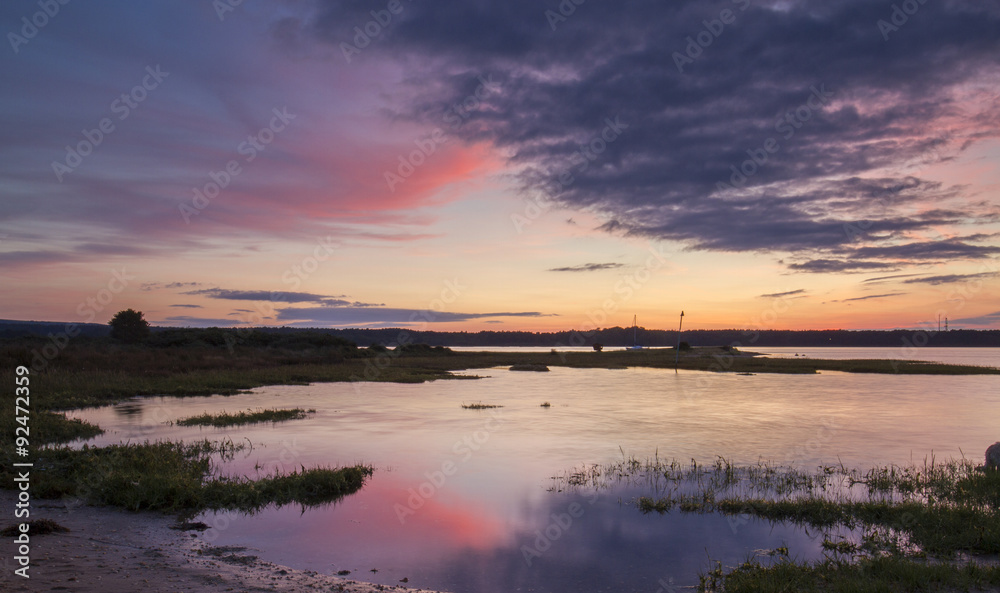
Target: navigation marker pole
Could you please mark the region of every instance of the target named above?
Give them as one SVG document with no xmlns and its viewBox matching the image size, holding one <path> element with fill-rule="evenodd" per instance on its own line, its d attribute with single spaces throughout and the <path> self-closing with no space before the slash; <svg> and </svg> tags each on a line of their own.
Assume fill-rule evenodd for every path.
<svg viewBox="0 0 1000 593">
<path fill-rule="evenodd" d="M 684 313 L 685 312 L 681 311 L 679 324 L 677 345 L 675 359 L 675 373 L 678 372 L 679 357 L 681 338 L 681 330 L 683 322 Z"/>
</svg>

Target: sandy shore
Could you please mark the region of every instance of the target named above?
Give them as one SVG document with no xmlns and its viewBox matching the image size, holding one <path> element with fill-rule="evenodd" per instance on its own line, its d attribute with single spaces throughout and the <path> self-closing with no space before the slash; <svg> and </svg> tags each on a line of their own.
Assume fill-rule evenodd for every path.
<svg viewBox="0 0 1000 593">
<path fill-rule="evenodd" d="M 130 513 L 111 508 L 79 506 L 69 509 L 67 505 L 50 501 L 39 501 L 32 509 L 32 519 L 49 518 L 69 529 L 69 533 L 56 533 L 31 537 L 30 580 L 14 574 L 16 553 L 12 537 L 3 537 L 0 547 L 4 569 L 0 582 L 0 590 L 16 592 L 62 591 L 84 593 L 135 592 L 151 593 L 189 591 L 231 592 L 236 591 L 293 593 L 323 591 L 366 593 L 377 591 L 416 591 L 412 589 L 369 584 L 309 571 L 299 571 L 253 558 L 254 550 L 220 551 L 192 536 L 197 532 L 170 529 L 176 522 L 172 516 L 148 513 Z M 5 515 L 0 518 L 0 526 L 5 527 L 13 523 L 14 496 L 12 491 L 1 491 L 0 496 Z"/>
</svg>

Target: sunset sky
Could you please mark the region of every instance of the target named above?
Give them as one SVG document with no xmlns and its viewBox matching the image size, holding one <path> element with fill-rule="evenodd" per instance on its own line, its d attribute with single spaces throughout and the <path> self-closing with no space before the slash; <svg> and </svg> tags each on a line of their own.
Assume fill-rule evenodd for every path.
<svg viewBox="0 0 1000 593">
<path fill-rule="evenodd" d="M 1000 5 L 983 1 L 751 0 L 601 2 L 597 0 L 415 1 L 249 0 L 127 1 L 9 0 L 0 5 L 0 76 L 0 319 L 106 322 L 117 310 L 134 307 L 155 325 L 191 326 L 410 327 L 443 330 L 551 330 L 632 325 L 672 329 L 684 309 L 686 328 L 906 328 L 948 317 L 952 328 L 1000 328 Z"/>
</svg>

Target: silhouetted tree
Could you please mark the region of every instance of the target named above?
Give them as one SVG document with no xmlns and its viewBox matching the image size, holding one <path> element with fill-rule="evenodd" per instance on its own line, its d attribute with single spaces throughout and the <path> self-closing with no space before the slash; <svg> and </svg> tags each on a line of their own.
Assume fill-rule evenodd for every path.
<svg viewBox="0 0 1000 593">
<path fill-rule="evenodd" d="M 109 322 L 111 329 L 111 336 L 126 343 L 136 343 L 141 341 L 148 337 L 150 333 L 149 323 L 144 319 L 142 312 L 130 308 L 118 312 Z"/>
<path fill-rule="evenodd" d="M 603 351 L 603 344 L 601 343 L 594 343 L 593 346 L 594 351 L 599 352 Z"/>
</svg>

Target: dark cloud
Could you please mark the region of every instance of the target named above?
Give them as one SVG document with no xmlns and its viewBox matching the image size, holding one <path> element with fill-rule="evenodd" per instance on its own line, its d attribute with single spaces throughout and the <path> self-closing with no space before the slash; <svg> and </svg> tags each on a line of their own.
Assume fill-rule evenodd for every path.
<svg viewBox="0 0 1000 593">
<path fill-rule="evenodd" d="M 962 325 L 987 326 L 1000 324 L 1000 311 L 999 311 L 981 316 L 951 320 L 951 326 Z"/>
<path fill-rule="evenodd" d="M 309 293 L 299 292 L 266 291 L 260 290 L 234 290 L 217 288 L 189 291 L 181 293 L 187 295 L 204 296 L 214 299 L 250 301 L 263 301 L 297 303 L 305 302 L 326 303 L 348 303 L 344 301 L 339 301 L 334 297 Z"/>
<path fill-rule="evenodd" d="M 507 312 L 473 313 L 440 312 L 428 310 L 394 308 L 345 307 L 302 307 L 280 309 L 276 320 L 298 325 L 311 324 L 318 326 L 329 325 L 333 326 L 377 324 L 401 324 L 445 323 L 494 318 L 527 318 L 546 317 L 552 315 L 538 312 Z"/>
<path fill-rule="evenodd" d="M 609 269 L 615 269 L 624 267 L 624 264 L 618 263 L 588 263 L 575 266 L 563 267 L 549 269 L 550 272 L 587 272 L 604 270 Z"/>
<path fill-rule="evenodd" d="M 133 256 L 148 255 L 154 252 L 147 247 L 136 245 L 127 245 L 111 243 L 102 243 L 93 242 L 74 245 L 73 251 L 78 253 L 92 255 L 116 255 Z"/>
<path fill-rule="evenodd" d="M 789 265 L 794 271 L 833 272 L 894 269 L 899 252 L 909 260 L 982 258 L 994 249 L 969 245 L 949 250 L 915 240 L 908 246 L 898 246 L 900 238 L 939 226 L 998 220 L 996 207 L 983 203 L 969 207 L 970 189 L 959 186 L 948 187 L 911 175 L 886 176 L 885 171 L 951 160 L 975 141 L 1000 135 L 1000 112 L 996 108 L 999 7 L 971 0 L 927 3 L 886 41 L 876 22 L 890 18 L 891 6 L 860 0 L 819 3 L 800 0 L 733 2 L 729 0 L 638 1 L 580 5 L 566 21 L 550 24 L 544 13 L 557 2 L 444 0 L 433 5 L 410 4 L 355 61 L 398 61 L 411 71 L 392 115 L 440 126 L 452 106 L 475 93 L 479 76 L 492 76 L 500 90 L 478 100 L 451 132 L 468 142 L 489 141 L 509 154 L 525 194 L 543 193 L 565 207 L 592 210 L 604 219 L 603 231 L 677 241 L 699 250 L 811 253 L 810 261 Z M 370 17 L 367 2 L 328 0 L 303 30 L 339 50 Z M 725 9 L 736 16 L 709 45 L 679 69 L 675 59 Z M 987 91 L 977 94 L 970 89 L 986 84 Z M 935 208 L 913 207 L 934 202 Z"/>
<path fill-rule="evenodd" d="M 813 273 L 858 273 L 873 270 L 885 270 L 896 269 L 900 266 L 897 264 L 874 261 L 859 261 L 824 259 L 818 259 L 797 263 L 788 264 L 788 268 L 794 271 L 808 272 Z"/>
<path fill-rule="evenodd" d="M 189 327 L 233 327 L 239 325 L 245 325 L 246 322 L 231 319 L 221 318 L 205 318 L 189 316 L 170 316 L 161 321 L 156 321 L 152 323 L 155 325 L 178 326 Z"/>
<path fill-rule="evenodd" d="M 890 280 L 904 278 L 910 278 L 914 277 L 921 276 L 921 274 L 900 274 L 896 275 L 884 276 L 879 277 L 871 278 L 864 280 L 863 283 L 877 283 L 884 282 Z"/>
<path fill-rule="evenodd" d="M 1 268 L 105 261 L 114 257 L 166 257 L 231 248 L 234 240 L 334 235 L 356 241 L 400 242 L 427 239 L 428 217 L 412 215 L 419 200 L 384 199 L 374 163 L 396 159 L 392 125 L 419 123 L 508 158 L 515 185 L 525 197 L 546 196 L 559 205 L 596 216 L 603 231 L 673 241 L 699 251 L 776 253 L 793 271 L 831 273 L 893 270 L 920 263 L 977 259 L 995 255 L 996 228 L 950 240 L 955 249 L 924 248 L 933 234 L 1000 220 L 981 187 L 949 186 L 927 179 L 931 166 L 953 160 L 973 144 L 999 136 L 1000 7 L 994 2 L 955 0 L 925 2 L 888 41 L 875 23 L 891 17 L 892 5 L 862 0 L 641 0 L 582 3 L 566 21 L 550 21 L 545 10 L 559 10 L 559 0 L 441 0 L 432 4 L 406 1 L 403 10 L 347 64 L 341 50 L 381 7 L 362 0 L 263 3 L 258 10 L 240 12 L 245 27 L 221 26 L 207 3 L 115 1 L 59 17 L 59 35 L 39 35 L 13 59 L 0 61 L 0 75 L 19 84 L 0 112 L 0 176 L 5 180 L 0 222 L 12 229 L 0 257 Z M 186 224 L 176 210 L 231 157 L 238 142 L 260 128 L 271 107 L 288 104 L 302 118 L 254 161 L 253 173 L 239 176 L 220 198 Z M 139 82 L 146 66 L 160 64 L 172 74 L 84 164 L 58 183 L 49 165 L 107 114 L 110 101 Z M 676 60 L 709 25 L 722 27 L 716 39 L 680 68 Z M 0 3 L 2 31 L 18 30 L 24 7 Z M 384 121 L 346 125 L 361 104 L 365 112 L 385 114 Z M 725 9 L 733 12 L 735 23 L 712 25 Z M 182 38 L 147 33 L 154 30 L 183 32 Z M 482 79 L 492 81 L 490 91 L 478 97 Z"/>
<path fill-rule="evenodd" d="M 889 293 L 876 295 L 871 295 L 862 297 L 858 297 L 840 300 L 831 302 L 845 302 L 862 301 L 866 300 L 883 298 L 896 296 L 900 296 L 906 294 L 902 292 L 897 292 L 893 293 Z"/>
<path fill-rule="evenodd" d="M 615 218 L 599 227 L 606 232 L 686 242 L 695 249 L 732 252 L 747 251 L 825 252 L 856 255 L 854 245 L 861 239 L 891 238 L 901 233 L 923 229 L 935 225 L 957 224 L 963 217 L 958 213 L 936 210 L 909 217 L 884 217 L 875 223 L 868 219 L 871 203 L 887 191 L 882 186 L 892 181 L 887 179 L 867 180 L 853 178 L 837 183 L 827 181 L 812 183 L 808 195 L 796 194 L 794 184 L 785 183 L 772 186 L 768 195 L 750 198 L 737 196 L 709 197 L 673 210 L 668 220 L 656 226 L 650 223 L 659 216 L 652 206 L 646 207 L 640 222 L 624 222 Z M 944 199 L 952 193 L 943 189 L 940 184 L 914 181 L 912 188 L 925 188 L 919 199 Z M 895 198 L 900 205 L 918 201 L 917 194 Z"/>
<path fill-rule="evenodd" d="M 329 307 L 364 308 L 373 308 L 384 307 L 385 303 L 368 303 L 343 299 L 344 295 L 333 296 L 310 293 L 255 290 L 236 290 L 217 288 L 212 288 L 184 292 L 180 294 L 209 297 L 213 299 L 283 303 L 314 303 Z M 235 311 L 247 311 L 242 308 Z"/>
<path fill-rule="evenodd" d="M 917 242 L 899 245 L 857 248 L 853 253 L 856 257 L 867 258 L 877 258 L 915 260 L 962 259 L 983 259 L 1000 252 L 1000 246 L 982 246 L 974 245 L 960 241 L 932 241 L 930 242 Z"/>
<path fill-rule="evenodd" d="M 200 308 L 204 308 L 200 305 L 190 304 L 173 304 L 168 306 L 175 308 L 189 308 L 193 309 Z"/>
<path fill-rule="evenodd" d="M 934 285 L 938 285 L 962 282 L 966 282 L 973 280 L 996 277 L 999 274 L 995 272 L 985 272 L 987 273 L 965 274 L 956 274 L 932 276 L 908 279 L 903 282 L 909 284 L 916 283 L 924 283 Z"/>
<path fill-rule="evenodd" d="M 45 250 L 37 251 L 11 251 L 0 253 L 0 267 L 13 267 L 25 265 L 38 265 L 60 263 L 74 261 L 78 261 L 80 258 L 69 253 L 57 251 Z"/>
<path fill-rule="evenodd" d="M 942 240 L 879 246 L 858 247 L 853 249 L 839 248 L 829 252 L 833 257 L 790 263 L 787 268 L 794 271 L 820 273 L 855 273 L 874 270 L 894 270 L 906 265 L 922 265 L 948 262 L 958 260 L 982 260 L 1000 252 L 1000 247 L 975 245 L 959 240 Z M 917 275 L 905 274 L 865 280 L 871 282 L 892 278 L 899 278 Z"/>
<path fill-rule="evenodd" d="M 775 293 L 759 295 L 758 299 L 759 298 L 781 298 L 796 295 L 800 295 L 806 293 L 807 291 L 803 289 L 797 289 L 797 290 Z"/>
<path fill-rule="evenodd" d="M 83 262 L 89 260 L 96 256 L 126 257 L 151 255 L 159 253 L 163 254 L 159 250 L 151 248 L 103 243 L 84 243 L 74 245 L 69 250 L 49 249 L 9 251 L 0 253 L 0 267 L 14 267 L 26 265 L 39 265 Z"/>
<path fill-rule="evenodd" d="M 385 307 L 385 303 L 367 303 L 356 301 L 350 301 L 339 299 L 324 299 L 319 302 L 326 306 L 333 307 L 356 307 L 360 308 L 377 307 Z"/>
<path fill-rule="evenodd" d="M 203 284 L 199 282 L 173 282 L 165 284 L 160 282 L 145 282 L 140 285 L 140 290 L 145 291 L 150 291 L 164 289 L 176 289 L 197 287 Z"/>
</svg>

